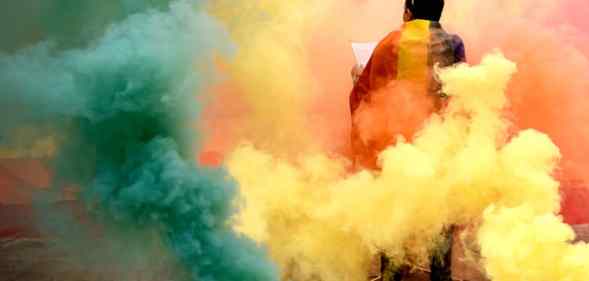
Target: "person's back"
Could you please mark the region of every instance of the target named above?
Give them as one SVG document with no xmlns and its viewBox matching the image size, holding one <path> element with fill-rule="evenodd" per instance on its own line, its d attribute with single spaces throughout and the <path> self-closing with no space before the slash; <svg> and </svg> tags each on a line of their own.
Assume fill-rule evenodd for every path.
<svg viewBox="0 0 589 281">
<path fill-rule="evenodd" d="M 408 82 L 423 88 L 432 104 L 431 113 L 440 109 L 444 95 L 440 91 L 441 86 L 436 78 L 434 67 L 445 67 L 465 61 L 465 50 L 462 40 L 456 35 L 448 34 L 438 21 L 441 15 L 443 0 L 407 0 L 404 18 L 405 22 L 400 30 L 392 32 L 377 45 L 368 63 L 358 77 L 350 96 L 350 108 L 353 121 L 361 103 L 369 103 L 374 93 L 388 86 L 394 81 Z M 353 122 L 352 145 L 355 156 L 355 162 L 360 166 L 371 168 L 376 168 L 376 159 L 380 151 L 390 145 L 394 140 L 385 140 L 367 143 L 358 129 L 358 125 Z M 409 139 L 411 134 L 419 128 L 411 128 L 405 132 L 397 132 Z M 406 114 L 414 114 L 410 112 Z"/>
<path fill-rule="evenodd" d="M 435 74 L 435 67 L 446 67 L 465 61 L 465 48 L 459 36 L 448 34 L 439 23 L 444 4 L 444 0 L 406 0 L 405 6 L 404 23 L 400 30 L 392 32 L 377 45 L 369 61 L 359 76 L 354 78 L 355 84 L 350 96 L 350 108 L 352 116 L 352 144 L 355 165 L 366 168 L 377 168 L 376 161 L 378 154 L 389 145 L 394 143 L 394 136 L 359 130 L 362 126 L 373 132 L 375 127 L 384 126 L 409 139 L 428 115 L 440 109 L 445 98 Z M 451 280 L 450 265 L 451 253 L 449 249 L 439 249 L 441 257 L 431 259 L 431 280 Z M 394 273 L 391 278 L 399 281 L 406 270 L 402 265 L 392 266 Z M 448 240 L 446 245 L 451 245 L 451 228 L 444 233 Z M 380 117 L 369 116 L 383 114 L 388 115 L 400 115 L 400 118 Z M 391 269 L 391 265 L 381 265 L 381 273 Z M 404 131 L 403 127 L 414 127 Z M 386 275 L 381 275 L 380 279 L 385 279 Z M 366 119 L 363 115 L 369 115 Z"/>
</svg>

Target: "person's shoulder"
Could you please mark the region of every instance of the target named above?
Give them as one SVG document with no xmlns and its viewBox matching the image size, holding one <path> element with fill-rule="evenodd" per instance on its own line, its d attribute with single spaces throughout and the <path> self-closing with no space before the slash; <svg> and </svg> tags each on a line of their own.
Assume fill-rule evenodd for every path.
<svg viewBox="0 0 589 281">
<path fill-rule="evenodd" d="M 464 45 L 463 40 L 461 36 L 457 34 L 450 34 L 450 36 L 451 38 L 454 43 L 454 44 L 459 45 Z"/>
<path fill-rule="evenodd" d="M 451 37 L 452 47 L 454 50 L 454 54 L 457 62 L 466 62 L 466 54 L 464 42 L 460 36 L 456 34 L 452 34 Z"/>
<path fill-rule="evenodd" d="M 377 52 L 387 50 L 396 46 L 397 46 L 401 35 L 401 31 L 399 30 L 395 30 L 391 32 L 386 36 L 378 43 L 376 48 L 375 51 Z"/>
</svg>

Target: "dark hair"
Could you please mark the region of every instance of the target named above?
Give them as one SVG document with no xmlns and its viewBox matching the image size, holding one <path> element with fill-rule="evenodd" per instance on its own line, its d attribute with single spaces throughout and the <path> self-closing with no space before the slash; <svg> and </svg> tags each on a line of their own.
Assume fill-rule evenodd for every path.
<svg viewBox="0 0 589 281">
<path fill-rule="evenodd" d="M 413 15 L 414 19 L 423 19 L 433 21 L 439 21 L 444 7 L 444 0 L 405 0 L 405 8 L 409 10 Z"/>
</svg>

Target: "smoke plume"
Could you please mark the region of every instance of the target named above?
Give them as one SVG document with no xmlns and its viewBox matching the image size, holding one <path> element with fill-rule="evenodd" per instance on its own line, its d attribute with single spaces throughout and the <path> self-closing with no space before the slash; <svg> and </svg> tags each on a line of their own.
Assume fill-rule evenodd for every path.
<svg viewBox="0 0 589 281">
<path fill-rule="evenodd" d="M 229 220 L 234 211 L 233 199 L 235 184 L 222 169 L 206 169 L 198 167 L 193 158 L 198 135 L 192 128 L 200 108 L 197 98 L 203 96 L 205 88 L 214 77 L 213 56 L 226 54 L 231 48 L 226 33 L 214 18 L 205 12 L 201 4 L 192 4 L 188 1 L 173 1 L 168 8 L 153 9 L 148 2 L 134 1 L 138 8 L 127 14 L 118 14 L 108 17 L 96 14 L 96 20 L 109 22 L 97 36 L 71 47 L 61 44 L 58 36 L 0 56 L 0 82 L 3 86 L 0 104 L 3 118 L 0 123 L 4 147 L 17 149 L 24 144 L 13 138 L 29 131 L 27 139 L 52 138 L 54 150 L 40 153 L 53 167 L 54 180 L 50 193 L 38 198 L 40 206 L 52 197 L 58 198 L 65 187 L 76 187 L 89 217 L 104 227 L 103 234 L 113 250 L 96 259 L 122 262 L 124 256 L 136 259 L 159 252 L 169 253 L 184 272 L 178 275 L 193 280 L 276 280 L 274 268 L 265 258 L 265 250 L 231 230 Z M 92 256 L 93 252 L 86 249 L 99 245 L 90 229 L 87 236 L 74 230 L 84 231 L 88 226 L 78 225 L 73 214 L 65 213 L 54 215 L 50 212 L 42 217 L 50 234 L 60 234 L 64 244 L 76 245 L 73 250 L 78 255 Z M 67 8 L 56 4 L 55 9 Z"/>
</svg>

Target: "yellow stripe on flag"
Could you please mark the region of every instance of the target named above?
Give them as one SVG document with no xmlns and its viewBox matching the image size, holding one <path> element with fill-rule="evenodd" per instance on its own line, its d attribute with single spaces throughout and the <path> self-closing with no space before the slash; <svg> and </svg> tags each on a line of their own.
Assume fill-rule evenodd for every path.
<svg viewBox="0 0 589 281">
<path fill-rule="evenodd" d="M 425 83 L 427 79 L 429 70 L 428 65 L 428 48 L 430 41 L 430 22 L 425 20 L 415 20 L 405 23 L 399 43 L 398 64 L 398 71 L 397 80 L 408 80 Z"/>
</svg>

